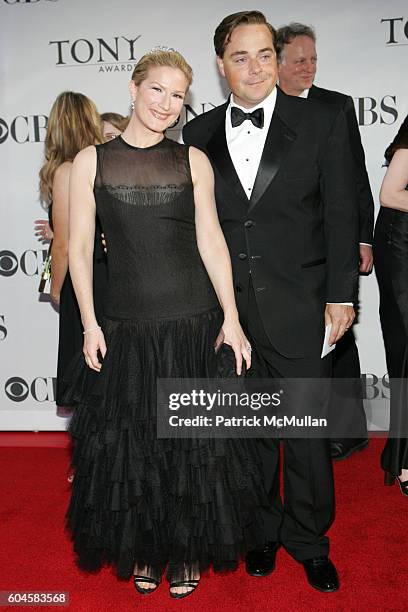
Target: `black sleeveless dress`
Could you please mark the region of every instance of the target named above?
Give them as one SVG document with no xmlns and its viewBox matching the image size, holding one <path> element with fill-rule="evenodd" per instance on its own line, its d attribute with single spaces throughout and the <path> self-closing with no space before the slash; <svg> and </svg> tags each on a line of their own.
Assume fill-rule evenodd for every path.
<svg viewBox="0 0 408 612">
<path fill-rule="evenodd" d="M 63 396 L 63 380 L 66 371 L 75 356 L 82 349 L 83 343 L 82 327 L 80 313 L 70 275 L 68 269 L 61 289 L 59 311 L 59 334 L 57 360 L 56 402 L 57 406 L 66 406 Z M 95 311 L 98 317 L 103 316 L 103 306 L 107 290 L 107 269 L 106 256 L 103 250 L 100 222 L 96 218 L 93 265 L 93 290 Z M 52 203 L 48 210 L 50 226 L 53 230 L 52 219 Z"/>
<path fill-rule="evenodd" d="M 214 344 L 223 321 L 223 315 L 200 257 L 196 241 L 193 191 L 187 147 L 166 139 L 151 147 L 140 149 L 130 145 L 120 137 L 97 147 L 97 171 L 94 188 L 97 209 L 108 244 L 108 290 L 102 326 L 108 348 L 100 374 L 87 368 L 81 354 L 72 364 L 65 391 L 65 400 L 78 406 L 69 425 L 74 444 L 72 466 L 75 472 L 67 520 L 81 569 L 92 571 L 107 563 L 113 566 L 118 576 L 130 578 L 136 562 L 142 569 L 146 563 L 159 575 L 167 564 L 169 577 L 177 576 L 177 568 L 184 564 L 203 570 L 211 566 L 217 571 L 234 568 L 242 555 L 265 544 L 259 509 L 268 502 L 263 491 L 260 462 L 253 439 L 158 439 L 156 433 L 156 378 L 208 377 L 217 376 L 220 354 L 215 353 Z"/>
</svg>

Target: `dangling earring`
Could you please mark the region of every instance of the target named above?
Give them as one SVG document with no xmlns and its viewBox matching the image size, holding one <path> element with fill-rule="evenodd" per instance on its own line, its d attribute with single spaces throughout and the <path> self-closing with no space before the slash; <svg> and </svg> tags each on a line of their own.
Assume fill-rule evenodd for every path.
<svg viewBox="0 0 408 612">
<path fill-rule="evenodd" d="M 180 114 L 172 125 L 170 125 L 168 129 L 171 129 L 178 125 L 178 124 L 180 120 Z"/>
<path fill-rule="evenodd" d="M 130 106 L 132 111 L 133 111 L 135 107 L 135 103 L 134 100 L 131 100 L 131 102 Z"/>
</svg>

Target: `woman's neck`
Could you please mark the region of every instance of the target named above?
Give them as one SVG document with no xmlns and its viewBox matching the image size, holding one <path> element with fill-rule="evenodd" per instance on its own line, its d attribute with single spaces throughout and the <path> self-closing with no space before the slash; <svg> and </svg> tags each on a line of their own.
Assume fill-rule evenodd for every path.
<svg viewBox="0 0 408 612">
<path fill-rule="evenodd" d="M 131 145 L 138 148 L 144 148 L 153 146 L 163 140 L 164 136 L 163 132 L 155 132 L 142 125 L 132 116 L 132 117 L 128 125 L 122 134 L 122 138 Z"/>
</svg>

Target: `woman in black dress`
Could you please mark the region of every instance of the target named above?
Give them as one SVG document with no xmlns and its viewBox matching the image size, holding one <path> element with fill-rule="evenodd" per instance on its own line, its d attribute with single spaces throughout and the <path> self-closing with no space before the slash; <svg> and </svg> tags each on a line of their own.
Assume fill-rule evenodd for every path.
<svg viewBox="0 0 408 612">
<path fill-rule="evenodd" d="M 63 375 L 67 367 L 82 346 L 82 329 L 80 315 L 68 268 L 69 183 L 73 159 L 80 150 L 90 145 L 103 142 L 101 119 L 93 102 L 82 94 L 68 91 L 60 94 L 54 102 L 49 117 L 45 142 L 45 161 L 40 171 L 40 192 L 42 200 L 49 205 L 49 221 L 53 232 L 52 255 L 51 298 L 59 307 L 59 332 L 56 401 L 58 406 L 64 405 L 61 392 L 61 386 Z M 107 273 L 106 261 L 101 242 L 99 230 L 95 237 L 94 265 L 95 305 L 98 313 L 102 313 L 102 302 L 106 291 Z"/>
<path fill-rule="evenodd" d="M 397 481 L 403 494 L 408 496 L 408 115 L 394 140 L 384 153 L 388 167 L 382 185 L 380 195 L 381 208 L 376 223 L 374 242 L 374 261 L 380 293 L 380 316 L 391 388 L 389 437 L 382 453 L 381 464 L 385 474 L 385 484 L 392 484 Z"/>
<path fill-rule="evenodd" d="M 248 551 L 261 547 L 260 506 L 267 503 L 261 481 L 261 469 L 253 439 L 158 439 L 156 431 L 156 378 L 205 378 L 217 376 L 221 355 L 234 349 L 237 374 L 241 373 L 243 360 L 250 366 L 250 347 L 240 327 L 234 297 L 229 253 L 216 215 L 211 164 L 202 152 L 167 139 L 163 132 L 176 121 L 192 78 L 191 69 L 179 52 L 158 50 L 145 55 L 136 65 L 130 85 L 133 113 L 124 134 L 105 144 L 85 149 L 75 158 L 71 180 L 70 205 L 70 268 L 84 326 L 84 350 L 72 365 L 66 391 L 67 401 L 77 403 L 69 428 L 74 441 L 73 464 L 75 476 L 67 518 L 80 568 L 91 571 L 111 563 L 119 577 L 134 577 L 135 588 L 142 593 L 152 593 L 158 586 L 166 566 L 172 598 L 187 597 L 197 587 L 201 572 L 211 566 L 217 571 L 235 568 L 240 557 Z M 92 250 L 96 213 L 100 216 L 108 247 L 108 292 L 103 320 L 95 315 L 92 293 Z M 213 349 L 220 332 L 225 343 L 218 353 Z"/>
</svg>

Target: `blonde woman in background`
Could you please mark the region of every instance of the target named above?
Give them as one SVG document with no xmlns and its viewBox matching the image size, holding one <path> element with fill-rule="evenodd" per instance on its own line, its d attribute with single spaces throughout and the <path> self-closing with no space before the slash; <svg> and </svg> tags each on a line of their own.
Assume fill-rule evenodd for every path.
<svg viewBox="0 0 408 612">
<path fill-rule="evenodd" d="M 116 137 L 124 131 L 129 121 L 129 117 L 125 117 L 119 113 L 111 112 L 101 113 L 100 118 L 102 122 L 102 126 L 103 138 L 105 142 Z M 38 238 L 39 241 L 48 242 L 52 240 L 53 234 L 49 221 L 45 219 L 37 219 L 34 223 L 34 228 L 35 234 Z"/>
<path fill-rule="evenodd" d="M 83 94 L 68 91 L 60 94 L 54 102 L 49 117 L 45 142 L 45 160 L 40 171 L 40 193 L 42 201 L 48 206 L 50 224 L 53 232 L 52 259 L 51 298 L 60 309 L 56 405 L 63 405 L 61 397 L 61 383 L 65 369 L 82 344 L 82 330 L 79 312 L 68 269 L 69 183 L 73 160 L 77 153 L 89 145 L 103 142 L 101 120 L 94 103 Z M 106 278 L 105 258 L 102 249 L 96 246 L 94 261 L 94 281 L 96 288 L 96 306 L 100 313 Z M 100 244 L 100 235 L 96 242 Z"/>
</svg>

